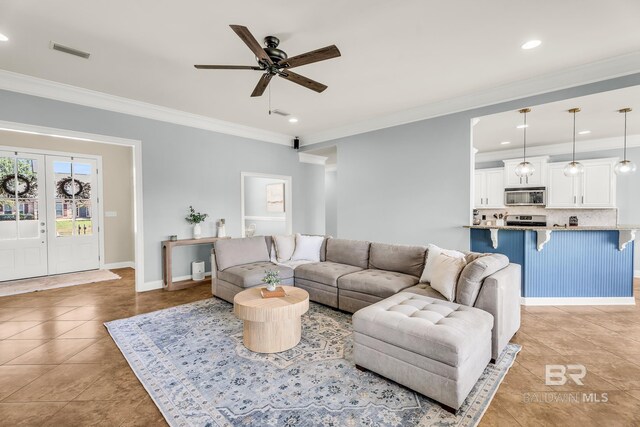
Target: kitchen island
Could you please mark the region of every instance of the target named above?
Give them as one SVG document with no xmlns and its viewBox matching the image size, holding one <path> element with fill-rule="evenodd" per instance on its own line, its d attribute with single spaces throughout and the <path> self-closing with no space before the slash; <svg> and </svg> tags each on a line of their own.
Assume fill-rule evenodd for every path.
<svg viewBox="0 0 640 427">
<path fill-rule="evenodd" d="M 563 227 L 509 226 L 465 226 L 470 229 L 471 251 L 501 253 L 509 257 L 510 261 L 522 265 L 522 291 L 523 303 L 527 305 L 547 305 L 614 304 L 634 304 L 633 289 L 633 278 L 634 240 L 639 226 L 620 226 L 602 227 L 585 226 Z"/>
</svg>

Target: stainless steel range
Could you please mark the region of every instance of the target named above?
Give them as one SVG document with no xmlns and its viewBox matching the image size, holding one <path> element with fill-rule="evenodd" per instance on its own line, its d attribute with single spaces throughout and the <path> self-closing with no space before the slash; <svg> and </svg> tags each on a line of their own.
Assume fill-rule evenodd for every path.
<svg viewBox="0 0 640 427">
<path fill-rule="evenodd" d="M 547 226 L 547 219 L 546 215 L 508 215 L 505 222 L 507 226 Z"/>
</svg>

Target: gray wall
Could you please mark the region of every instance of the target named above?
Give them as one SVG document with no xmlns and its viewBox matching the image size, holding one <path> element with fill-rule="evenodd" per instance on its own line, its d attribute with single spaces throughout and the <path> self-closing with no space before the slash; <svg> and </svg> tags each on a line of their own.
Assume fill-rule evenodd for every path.
<svg viewBox="0 0 640 427">
<path fill-rule="evenodd" d="M 199 211 L 208 213 L 210 217 L 203 226 L 203 235 L 215 235 L 215 219 L 223 218 L 227 220 L 227 235 L 240 236 L 240 175 L 242 171 L 293 176 L 293 226 L 295 232 L 324 234 L 324 170 L 322 166 L 300 163 L 296 152 L 289 147 L 92 108 L 6 91 L 0 91 L 0 120 L 10 121 L 134 139 L 142 141 L 144 224 L 145 281 L 161 280 L 161 261 L 160 242 L 173 233 L 185 238 L 191 236 L 191 228 L 184 219 L 191 204 Z M 200 248 L 177 248 L 174 260 L 174 275 L 190 275 L 190 261 L 196 259 L 208 259 L 208 249 L 204 246 Z"/>
<path fill-rule="evenodd" d="M 337 213 L 338 215 L 337 204 L 337 171 L 329 171 L 325 173 L 325 231 L 327 235 L 339 237 L 338 232 Z"/>
<path fill-rule="evenodd" d="M 305 150 L 334 145 L 338 147 L 340 171 L 338 190 L 338 218 L 340 237 L 409 244 L 425 244 L 430 242 L 447 247 L 465 249 L 469 247 L 468 230 L 461 227 L 469 223 L 471 208 L 471 129 L 470 122 L 472 118 L 521 108 L 640 84 L 640 73 L 632 75 L 535 96 L 417 122 L 307 146 Z"/>
</svg>

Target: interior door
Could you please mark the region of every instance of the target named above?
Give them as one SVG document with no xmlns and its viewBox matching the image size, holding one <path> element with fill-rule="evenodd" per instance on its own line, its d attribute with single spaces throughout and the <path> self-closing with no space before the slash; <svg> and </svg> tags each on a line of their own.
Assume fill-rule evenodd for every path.
<svg viewBox="0 0 640 427">
<path fill-rule="evenodd" d="M 48 264 L 49 274 L 56 274 L 79 271 L 98 269 L 100 264 L 99 255 L 99 235 L 97 185 L 97 165 L 95 160 L 75 157 L 47 156 L 47 192 Z"/>
<path fill-rule="evenodd" d="M 44 156 L 24 153 L 0 151 L 0 281 L 47 275 L 47 251 L 46 218 L 44 181 Z"/>
</svg>

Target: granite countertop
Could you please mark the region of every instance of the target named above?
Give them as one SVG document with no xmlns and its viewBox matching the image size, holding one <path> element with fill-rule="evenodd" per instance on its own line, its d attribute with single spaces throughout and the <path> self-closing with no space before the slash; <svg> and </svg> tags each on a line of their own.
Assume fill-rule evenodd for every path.
<svg viewBox="0 0 640 427">
<path fill-rule="evenodd" d="M 499 226 L 492 225 L 490 226 L 484 225 L 474 225 L 468 226 L 468 225 L 464 228 L 483 229 L 493 229 L 516 230 L 542 230 L 565 231 L 595 231 L 602 230 L 606 231 L 625 230 L 640 230 L 640 225 L 629 225 L 607 226 L 562 226 L 558 227 L 550 226 Z"/>
</svg>

